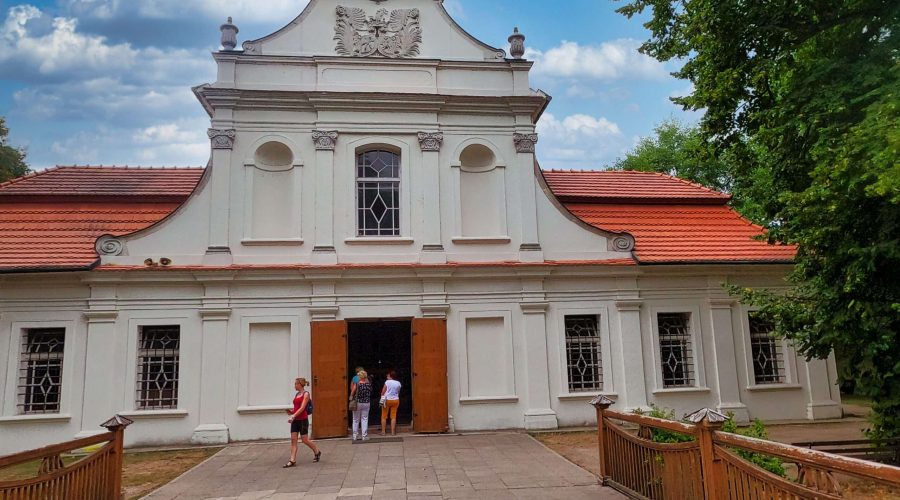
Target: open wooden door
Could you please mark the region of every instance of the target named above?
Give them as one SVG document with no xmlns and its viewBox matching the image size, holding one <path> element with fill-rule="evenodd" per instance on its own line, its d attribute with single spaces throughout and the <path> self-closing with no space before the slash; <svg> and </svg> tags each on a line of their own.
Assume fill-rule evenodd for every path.
<svg viewBox="0 0 900 500">
<path fill-rule="evenodd" d="M 314 412 L 311 418 L 312 438 L 324 438 L 343 437 L 347 435 L 348 392 L 347 367 L 347 325 L 345 321 L 311 322 L 312 389 L 311 393 L 314 399 Z"/>
<path fill-rule="evenodd" d="M 413 431 L 419 433 L 440 433 L 449 431 L 448 414 L 447 328 L 445 319 L 414 319 L 412 325 L 412 366 L 413 376 L 412 380 L 413 402 Z"/>
</svg>

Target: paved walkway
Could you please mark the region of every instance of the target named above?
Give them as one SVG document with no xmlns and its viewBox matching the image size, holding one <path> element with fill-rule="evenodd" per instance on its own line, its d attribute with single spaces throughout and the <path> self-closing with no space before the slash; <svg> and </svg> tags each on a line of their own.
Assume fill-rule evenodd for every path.
<svg viewBox="0 0 900 500">
<path fill-rule="evenodd" d="M 515 433 L 498 433 L 481 435 L 405 437 L 401 442 L 372 442 L 354 445 L 348 440 L 319 441 L 318 445 L 323 453 L 321 463 L 312 463 L 312 454 L 303 446 L 295 469 L 281 469 L 289 453 L 289 444 L 234 445 L 227 448 L 185 475 L 146 498 L 153 499 L 206 499 L 213 498 L 322 500 L 341 498 L 404 499 L 427 498 L 464 499 L 625 499 L 615 491 L 600 486 L 595 476 L 560 457 L 527 435 Z"/>
</svg>

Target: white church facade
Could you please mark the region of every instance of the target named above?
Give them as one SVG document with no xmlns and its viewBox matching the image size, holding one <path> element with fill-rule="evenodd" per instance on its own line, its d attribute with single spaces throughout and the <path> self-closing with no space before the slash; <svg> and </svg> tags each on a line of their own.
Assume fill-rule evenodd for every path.
<svg viewBox="0 0 900 500">
<path fill-rule="evenodd" d="M 206 169 L 59 168 L 0 184 L 0 454 L 99 432 L 98 424 L 117 413 L 137 421 L 126 434 L 129 445 L 212 443 L 285 437 L 294 377 L 309 377 L 315 406 L 311 432 L 319 438 L 347 436 L 347 386 L 354 366 L 365 366 L 378 382 L 392 369 L 404 384 L 401 424 L 421 433 L 499 429 L 547 429 L 594 424 L 593 396 L 607 394 L 619 409 L 672 408 L 682 414 L 705 406 L 731 412 L 740 420 L 826 419 L 842 416 L 834 359 L 805 362 L 788 343 L 770 337 L 767 323 L 726 293 L 723 283 L 781 289 L 795 250 L 752 239 L 761 232 L 727 207 L 728 197 L 671 177 L 645 173 L 541 171 L 536 159 L 536 126 L 551 97 L 529 87 L 530 62 L 522 59 L 521 37 L 513 35 L 511 55 L 474 39 L 452 20 L 439 0 L 312 0 L 301 15 L 275 34 L 233 48 L 233 24 L 223 25 L 223 50 L 215 53 L 217 80 L 193 90 L 210 116 L 211 159 Z"/>
</svg>

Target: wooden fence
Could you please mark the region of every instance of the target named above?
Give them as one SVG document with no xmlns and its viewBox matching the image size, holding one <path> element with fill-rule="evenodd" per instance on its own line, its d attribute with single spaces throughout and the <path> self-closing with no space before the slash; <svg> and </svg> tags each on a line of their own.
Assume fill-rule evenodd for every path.
<svg viewBox="0 0 900 500">
<path fill-rule="evenodd" d="M 132 422 L 124 417 L 116 416 L 101 425 L 109 431 L 102 434 L 23 452 L 0 458 L 0 470 L 29 462 L 41 460 L 36 475 L 29 478 L 10 481 L 0 481 L 0 500 L 24 500 L 28 499 L 75 500 L 118 500 L 123 497 L 121 492 L 122 478 L 124 430 Z M 63 455 L 100 444 L 99 448 L 69 464 L 64 463 Z"/>
<path fill-rule="evenodd" d="M 613 401 L 601 396 L 591 402 L 597 410 L 601 478 L 604 483 L 634 498 L 667 499 L 743 500 L 770 499 L 843 499 L 842 482 L 848 478 L 868 480 L 900 488 L 900 468 L 724 432 L 720 429 L 728 417 L 707 408 L 689 415 L 684 423 L 610 410 Z M 769 472 L 739 455 L 743 451 L 782 459 L 789 472 L 785 477 Z M 674 432 L 691 437 L 689 441 L 674 443 L 658 443 L 651 440 L 652 429 Z"/>
</svg>

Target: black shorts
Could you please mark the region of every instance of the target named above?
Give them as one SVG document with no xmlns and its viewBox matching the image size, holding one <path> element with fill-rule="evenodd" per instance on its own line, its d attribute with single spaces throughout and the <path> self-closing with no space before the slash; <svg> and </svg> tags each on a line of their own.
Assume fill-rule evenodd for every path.
<svg viewBox="0 0 900 500">
<path fill-rule="evenodd" d="M 309 423 L 308 419 L 304 420 L 294 420 L 291 424 L 291 433 L 298 433 L 301 435 L 308 435 L 309 427 Z"/>
</svg>

